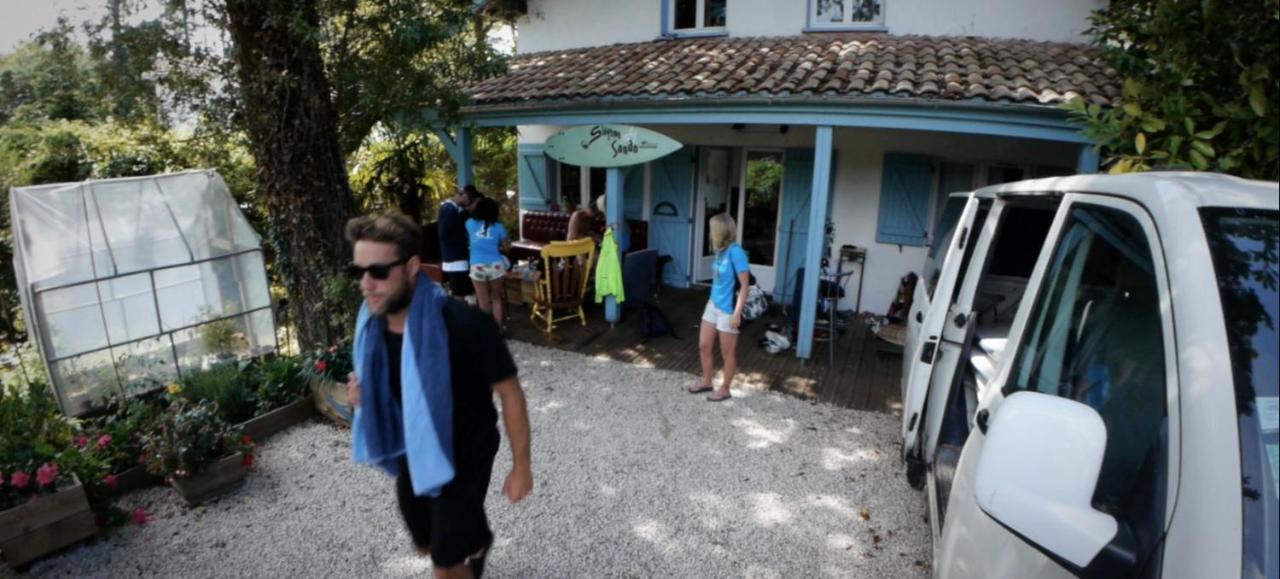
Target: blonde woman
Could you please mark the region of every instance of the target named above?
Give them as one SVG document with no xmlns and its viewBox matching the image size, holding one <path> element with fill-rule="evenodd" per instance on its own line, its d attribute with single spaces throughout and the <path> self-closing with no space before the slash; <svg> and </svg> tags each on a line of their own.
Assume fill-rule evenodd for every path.
<svg viewBox="0 0 1280 579">
<path fill-rule="evenodd" d="M 699 338 L 702 378 L 701 382 L 687 391 L 693 394 L 713 391 L 706 399 L 713 402 L 723 401 L 731 397 L 730 389 L 736 368 L 736 348 L 745 305 L 748 297 L 750 273 L 747 254 L 736 241 L 736 222 L 726 213 L 720 213 L 710 218 L 709 225 L 711 243 L 716 252 L 713 268 L 713 280 L 710 298 L 703 313 Z M 720 389 L 714 389 L 712 384 L 714 376 L 714 349 L 718 338 L 724 366 L 723 379 Z M 735 280 L 739 285 L 738 292 L 734 292 Z"/>
</svg>

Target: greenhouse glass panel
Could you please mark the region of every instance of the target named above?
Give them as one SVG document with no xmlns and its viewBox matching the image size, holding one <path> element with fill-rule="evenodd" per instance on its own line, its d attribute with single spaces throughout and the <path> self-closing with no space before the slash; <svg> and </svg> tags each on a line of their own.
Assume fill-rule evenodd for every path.
<svg viewBox="0 0 1280 579">
<path fill-rule="evenodd" d="M 191 369 L 262 354 L 275 350 L 275 322 L 259 235 L 252 228 L 220 176 L 212 171 L 191 171 L 175 174 L 14 188 L 10 193 L 15 275 L 31 338 L 37 343 L 64 412 L 80 416 L 105 396 L 123 391 L 133 395 L 177 378 L 181 369 Z"/>
</svg>

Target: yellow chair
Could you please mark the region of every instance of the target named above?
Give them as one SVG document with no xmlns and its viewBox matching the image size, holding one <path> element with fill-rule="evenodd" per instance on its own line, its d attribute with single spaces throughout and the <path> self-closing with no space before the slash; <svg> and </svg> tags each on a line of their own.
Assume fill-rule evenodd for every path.
<svg viewBox="0 0 1280 579">
<path fill-rule="evenodd" d="M 586 321 L 582 305 L 585 298 L 596 248 L 593 239 L 585 238 L 580 240 L 552 242 L 542 248 L 541 253 L 543 268 L 541 275 L 535 282 L 534 304 L 531 310 L 531 323 L 545 322 L 545 333 L 551 333 L 556 323 L 577 316 L 585 327 Z M 568 314 L 555 318 L 555 312 L 569 310 Z"/>
</svg>

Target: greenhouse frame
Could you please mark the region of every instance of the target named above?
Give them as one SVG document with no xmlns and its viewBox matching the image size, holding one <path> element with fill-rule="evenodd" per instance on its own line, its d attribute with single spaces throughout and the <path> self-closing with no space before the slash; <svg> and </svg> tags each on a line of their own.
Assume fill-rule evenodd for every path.
<svg viewBox="0 0 1280 579">
<path fill-rule="evenodd" d="M 29 335 L 38 348 L 64 414 L 76 416 L 92 413 L 111 395 L 135 395 L 157 389 L 192 372 L 269 353 L 276 349 L 275 314 L 268 284 L 260 236 L 253 229 L 220 176 L 213 170 L 195 170 L 172 174 L 12 188 L 9 196 L 15 270 Z"/>
</svg>

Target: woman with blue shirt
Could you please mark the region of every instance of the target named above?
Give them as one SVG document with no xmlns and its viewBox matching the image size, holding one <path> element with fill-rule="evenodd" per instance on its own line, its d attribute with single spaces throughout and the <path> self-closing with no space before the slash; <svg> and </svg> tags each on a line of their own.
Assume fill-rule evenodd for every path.
<svg viewBox="0 0 1280 579">
<path fill-rule="evenodd" d="M 501 252 L 505 243 L 506 233 L 505 227 L 498 220 L 499 211 L 497 202 L 489 198 L 482 198 L 476 204 L 471 217 L 465 224 L 469 239 L 470 253 L 470 278 L 473 280 L 478 304 L 481 310 L 492 314 L 499 326 L 505 329 L 502 298 L 504 276 L 507 269 L 507 263 Z"/>
<path fill-rule="evenodd" d="M 713 269 L 713 281 L 710 298 L 705 308 L 700 326 L 699 344 L 702 369 L 702 381 L 687 391 L 694 394 L 712 391 L 714 374 L 714 349 L 718 337 L 724 365 L 722 385 L 707 397 L 708 401 L 717 402 L 731 398 L 730 388 L 736 368 L 736 346 L 748 294 L 750 273 L 747 254 L 736 241 L 736 222 L 726 213 L 720 213 L 709 219 L 710 241 L 716 253 Z M 734 292 L 735 280 L 739 285 L 738 292 Z"/>
</svg>

